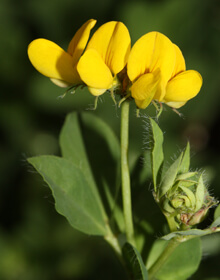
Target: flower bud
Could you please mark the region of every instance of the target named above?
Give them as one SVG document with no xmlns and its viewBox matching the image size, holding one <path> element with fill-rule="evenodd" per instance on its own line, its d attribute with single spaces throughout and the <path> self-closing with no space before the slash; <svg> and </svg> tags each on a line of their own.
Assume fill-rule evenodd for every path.
<svg viewBox="0 0 220 280">
<path fill-rule="evenodd" d="M 202 175 L 195 172 L 187 172 L 189 173 L 177 174 L 177 175 L 172 186 L 170 186 L 166 193 L 160 198 L 156 195 L 161 208 L 164 214 L 168 220 L 172 218 L 175 224 L 176 229 L 184 229 L 189 228 L 201 222 L 205 217 L 207 213 L 209 208 L 218 203 L 214 198 L 210 196 L 207 189 L 204 184 Z"/>
</svg>

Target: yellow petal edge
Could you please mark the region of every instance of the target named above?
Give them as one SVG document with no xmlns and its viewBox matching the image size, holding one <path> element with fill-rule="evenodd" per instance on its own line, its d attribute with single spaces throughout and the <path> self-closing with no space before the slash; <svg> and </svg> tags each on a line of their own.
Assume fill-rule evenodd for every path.
<svg viewBox="0 0 220 280">
<path fill-rule="evenodd" d="M 89 39 L 91 29 L 94 27 L 97 21 L 93 19 L 90 19 L 81 26 L 81 27 L 76 33 L 70 42 L 68 47 L 67 51 L 73 58 L 73 65 L 75 65 L 77 63 L 85 48 Z"/>
<path fill-rule="evenodd" d="M 71 55 L 64 51 L 63 49 L 53 42 L 46 39 L 39 38 L 33 41 L 29 44 L 28 49 L 28 55 L 31 62 L 34 67 L 42 74 L 48 77 L 53 79 L 57 79 L 71 84 L 75 84 L 79 83 L 80 79 L 78 74 L 76 70 L 72 64 L 72 59 Z"/>
<path fill-rule="evenodd" d="M 87 50 L 91 49 L 95 49 L 100 55 L 104 62 L 108 67 L 112 73 L 114 75 L 118 74 L 126 65 L 129 53 L 130 53 L 131 41 L 128 29 L 122 22 L 112 21 L 104 24 L 95 32 L 88 44 Z"/>
<path fill-rule="evenodd" d="M 166 93 L 164 98 L 164 102 L 185 102 L 191 99 L 196 96 L 199 92 L 201 88 L 202 84 L 202 78 L 200 74 L 197 71 L 193 70 L 189 70 L 187 71 L 181 72 L 168 82 L 166 89 Z"/>
<path fill-rule="evenodd" d="M 113 82 L 113 77 L 110 70 L 104 62 L 100 54 L 94 49 L 90 49 L 86 51 L 80 59 L 78 64 L 77 67 L 78 72 L 81 78 L 89 88 L 94 88 L 94 90 L 90 92 L 94 95 L 98 95 L 102 94 L 104 89 L 106 89 L 105 90 L 110 88 Z M 95 91 L 95 89 L 102 89 L 101 91 L 99 90 Z"/>
</svg>

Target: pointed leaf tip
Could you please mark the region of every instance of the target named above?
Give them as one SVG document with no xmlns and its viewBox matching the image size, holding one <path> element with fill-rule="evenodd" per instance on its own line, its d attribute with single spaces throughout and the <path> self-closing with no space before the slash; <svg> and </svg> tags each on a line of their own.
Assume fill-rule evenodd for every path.
<svg viewBox="0 0 220 280">
<path fill-rule="evenodd" d="M 184 152 L 183 151 L 183 156 L 181 164 L 179 169 L 179 173 L 187 173 L 189 171 L 190 165 L 190 146 L 189 142 L 188 142 Z"/>
</svg>

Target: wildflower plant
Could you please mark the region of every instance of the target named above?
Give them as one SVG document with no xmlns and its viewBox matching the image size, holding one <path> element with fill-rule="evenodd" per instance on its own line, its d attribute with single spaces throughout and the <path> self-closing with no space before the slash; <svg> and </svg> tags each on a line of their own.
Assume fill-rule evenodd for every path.
<svg viewBox="0 0 220 280">
<path fill-rule="evenodd" d="M 90 33 L 97 21 L 92 19 L 84 23 L 71 40 L 67 52 L 51 41 L 44 39 L 36 39 L 28 46 L 28 56 L 34 67 L 58 86 L 70 88 L 87 87 L 95 99 L 95 108 L 100 95 L 111 94 L 113 100 L 121 110 L 121 120 L 120 143 L 108 125 L 91 113 L 69 113 L 60 134 L 61 157 L 53 156 L 39 156 L 28 158 L 29 162 L 41 175 L 52 191 L 57 212 L 66 217 L 72 227 L 86 234 L 101 236 L 110 244 L 128 272 L 128 279 L 184 280 L 191 276 L 198 268 L 201 258 L 201 250 L 200 237 L 220 231 L 220 215 L 219 206 L 215 211 L 214 222 L 204 229 L 197 227 L 207 215 L 210 207 L 217 206 L 218 201 L 211 196 L 204 180 L 203 172 L 190 170 L 190 143 L 170 166 L 165 168 L 166 159 L 163 150 L 164 135 L 157 122 L 152 118 L 148 119 L 150 131 L 148 136 L 150 159 L 149 166 L 144 166 L 143 174 L 150 174 L 153 185 L 153 197 L 166 219 L 169 230 L 160 239 L 156 239 L 148 256 L 143 257 L 142 250 L 144 246 L 139 244 L 138 219 L 132 209 L 131 172 L 128 161 L 129 139 L 129 108 L 131 102 L 135 102 L 138 111 L 146 109 L 151 102 L 156 106 L 158 118 L 165 104 L 174 109 L 180 108 L 199 93 L 202 83 L 202 76 L 196 70 L 187 70 L 181 50 L 164 35 L 158 32 L 150 32 L 141 37 L 132 47 L 129 32 L 123 23 L 114 21 L 105 23 L 95 31 L 90 40 Z M 91 149 L 89 156 L 87 146 L 92 136 L 100 138 L 105 142 L 105 149 L 98 147 Z M 104 158 L 100 161 L 99 172 L 95 175 L 91 163 L 97 159 L 94 150 L 99 148 Z M 147 243 L 147 233 L 143 239 L 143 244 Z M 93 132 L 85 135 L 84 130 Z"/>
</svg>

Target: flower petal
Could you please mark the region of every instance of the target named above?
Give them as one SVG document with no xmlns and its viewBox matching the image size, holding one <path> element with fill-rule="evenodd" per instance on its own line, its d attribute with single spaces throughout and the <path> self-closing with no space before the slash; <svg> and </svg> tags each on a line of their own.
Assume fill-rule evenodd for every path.
<svg viewBox="0 0 220 280">
<path fill-rule="evenodd" d="M 81 26 L 81 27 L 76 33 L 70 42 L 68 48 L 67 52 L 73 57 L 73 65 L 75 65 L 77 63 L 85 48 L 89 38 L 91 29 L 95 26 L 96 22 L 96 20 L 92 19 L 90 19 Z"/>
<path fill-rule="evenodd" d="M 142 109 L 146 108 L 150 103 L 154 97 L 161 80 L 160 77 L 160 71 L 158 70 L 153 73 L 150 73 L 142 75 L 138 80 L 134 82 L 130 89 L 132 97 L 134 98 L 137 106 Z"/>
<path fill-rule="evenodd" d="M 183 56 L 181 51 L 177 45 L 173 44 L 175 49 L 176 55 L 176 60 L 174 68 L 172 75 L 173 78 L 175 76 L 181 72 L 185 71 L 186 69 L 185 60 Z"/>
<path fill-rule="evenodd" d="M 36 69 L 42 74 L 48 77 L 53 79 L 57 79 L 71 84 L 77 84 L 82 83 L 76 69 L 72 64 L 72 57 L 55 43 L 51 41 L 44 39 L 36 39 L 29 44 L 28 49 L 28 55 L 31 62 Z"/>
<path fill-rule="evenodd" d="M 99 89 L 109 89 L 111 86 L 113 82 L 113 77 L 108 67 L 107 67 L 99 53 L 94 49 L 90 49 L 86 51 L 85 52 L 80 59 L 78 64 L 77 67 L 78 72 L 81 78 L 85 83 L 89 87 Z M 96 91 L 98 92 L 96 93 L 100 92 L 102 91 Z M 94 94 L 97 95 L 101 95 L 99 94 Z"/>
<path fill-rule="evenodd" d="M 64 81 L 52 78 L 50 78 L 51 82 L 52 82 L 56 85 L 60 87 L 65 88 L 71 86 L 71 84 Z"/>
<path fill-rule="evenodd" d="M 88 88 L 88 89 L 91 94 L 95 96 L 99 96 L 103 94 L 104 92 L 105 94 L 106 89 L 100 89 L 89 87 Z"/>
<path fill-rule="evenodd" d="M 185 102 L 166 102 L 167 105 L 173 108 L 176 108 L 177 109 L 185 105 L 187 103 Z"/>
<path fill-rule="evenodd" d="M 190 70 L 182 72 L 169 81 L 166 88 L 166 93 L 163 102 L 185 102 L 196 96 L 200 90 L 202 85 L 202 78 L 200 74 L 196 71 L 192 70 Z"/>
<path fill-rule="evenodd" d="M 161 72 L 161 76 L 165 83 L 170 79 L 173 72 L 175 62 L 176 58 L 176 54 L 174 46 L 172 42 L 164 35 L 158 32 L 150 32 L 141 37 L 134 45 L 131 50 L 128 61 L 127 68 L 129 77 L 132 82 L 139 77 L 144 74 L 152 72 L 159 68 Z"/>
<path fill-rule="evenodd" d="M 96 49 L 98 53 L 99 53 L 106 64 L 114 75 L 118 73 L 125 67 L 128 57 L 130 50 L 131 41 L 129 33 L 125 25 L 120 22 L 113 21 L 105 24 L 100 27 L 94 34 L 88 44 L 87 49 Z"/>
</svg>

